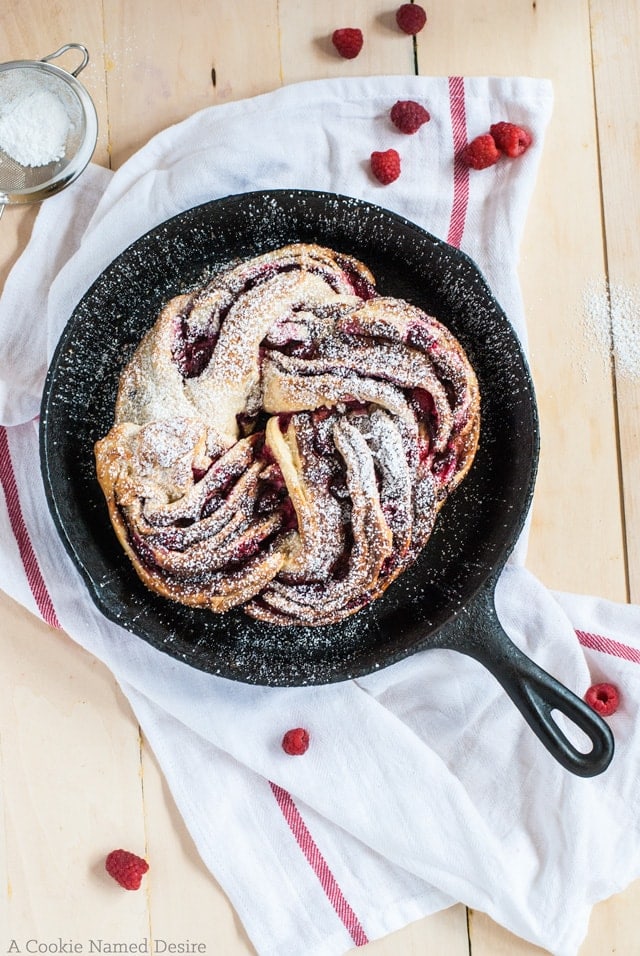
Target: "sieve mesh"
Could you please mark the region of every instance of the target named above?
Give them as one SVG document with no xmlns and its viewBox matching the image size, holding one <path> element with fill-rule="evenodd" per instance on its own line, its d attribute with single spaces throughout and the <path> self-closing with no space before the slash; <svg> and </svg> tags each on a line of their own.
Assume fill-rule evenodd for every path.
<svg viewBox="0 0 640 956">
<path fill-rule="evenodd" d="M 27 168 L 21 165 L 17 162 L 0 148 L 0 190 L 7 192 L 14 192 L 26 188 Z"/>
<path fill-rule="evenodd" d="M 33 92 L 45 91 L 55 96 L 66 112 L 69 123 L 63 155 L 59 159 L 45 165 L 35 166 L 23 166 L 0 147 L 0 193 L 19 194 L 55 182 L 63 173 L 76 156 L 85 139 L 86 131 L 85 111 L 77 93 L 64 78 L 39 68 L 39 64 L 27 63 L 0 71 L 0 113 L 11 110 L 19 100 Z"/>
</svg>

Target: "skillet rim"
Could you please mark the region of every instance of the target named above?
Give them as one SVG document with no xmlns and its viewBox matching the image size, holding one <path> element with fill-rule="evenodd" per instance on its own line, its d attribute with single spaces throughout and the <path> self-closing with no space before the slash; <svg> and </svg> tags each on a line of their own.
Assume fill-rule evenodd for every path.
<svg viewBox="0 0 640 956">
<path fill-rule="evenodd" d="M 539 424 L 533 384 L 527 360 L 519 340 L 475 262 L 465 253 L 400 215 L 375 204 L 337 193 L 296 189 L 279 189 L 241 193 L 206 202 L 183 211 L 156 226 L 138 238 L 112 260 L 89 287 L 75 307 L 60 337 L 48 370 L 41 406 L 40 435 L 41 469 L 48 505 L 62 543 L 79 571 L 96 606 L 107 619 L 125 628 L 159 650 L 194 667 L 223 677 L 248 683 L 276 686 L 296 686 L 331 683 L 365 675 L 382 666 L 387 666 L 426 648 L 438 646 L 437 635 L 469 605 L 483 588 L 492 588 L 525 523 L 535 484 L 539 449 Z M 381 654 L 379 649 L 361 655 L 347 666 L 329 662 L 322 673 L 292 672 L 273 674 L 262 668 L 250 673 L 240 673 L 232 667 L 211 666 L 210 661 L 195 660 L 193 652 L 203 645 L 197 643 L 185 650 L 178 647 L 174 636 L 159 640 L 148 633 L 143 633 L 101 600 L 101 585 L 94 578 L 74 543 L 60 510 L 53 466 L 56 460 L 52 448 L 51 415 L 62 357 L 81 321 L 81 309 L 120 268 L 134 249 L 141 249 L 177 224 L 183 225 L 213 209 L 218 210 L 259 202 L 267 204 L 275 201 L 288 217 L 295 213 L 294 206 L 302 201 L 347 208 L 380 217 L 400 235 L 412 235 L 438 253 L 450 257 L 473 281 L 490 304 L 493 315 L 502 325 L 502 333 L 508 334 L 528 398 L 525 404 L 530 417 L 527 439 L 526 458 L 529 463 L 527 479 L 519 490 L 520 502 L 513 508 L 509 531 L 478 583 L 436 627 L 418 633 L 413 628 L 407 642 Z M 320 237 L 318 243 L 330 244 Z M 313 241 L 294 238 L 290 241 Z M 365 613 L 360 612 L 349 622 Z"/>
</svg>

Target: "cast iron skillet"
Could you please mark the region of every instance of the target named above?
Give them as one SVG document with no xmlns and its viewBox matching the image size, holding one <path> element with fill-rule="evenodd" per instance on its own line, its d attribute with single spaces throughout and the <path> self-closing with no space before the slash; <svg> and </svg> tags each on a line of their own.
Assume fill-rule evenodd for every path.
<svg viewBox="0 0 640 956">
<path fill-rule="evenodd" d="M 355 678 L 427 648 L 449 648 L 474 657 L 494 674 L 548 750 L 567 769 L 585 777 L 606 769 L 614 753 L 610 729 L 589 707 L 517 649 L 500 626 L 494 606 L 495 582 L 520 532 L 531 501 L 538 456 L 538 422 L 531 379 L 517 339 L 477 268 L 466 256 L 407 221 L 376 206 L 338 195 L 303 191 L 247 193 L 198 206 L 158 226 L 122 253 L 97 280 L 75 309 L 57 347 L 47 378 L 41 412 L 41 463 L 49 505 L 63 541 L 103 614 L 163 651 L 199 669 L 234 680 L 275 686 L 319 684 Z M 214 270 L 293 241 L 316 242 L 359 257 L 374 271 L 380 292 L 405 298 L 444 321 L 462 342 L 478 375 L 482 399 L 481 445 L 469 475 L 442 510 L 432 539 L 418 562 L 377 601 L 340 625 L 320 628 L 282 628 L 257 622 L 237 610 L 221 616 L 175 604 L 150 593 L 141 583 L 116 540 L 94 472 L 93 444 L 111 428 L 119 374 L 165 300 L 202 282 Z M 555 709 L 565 715 L 589 737 L 593 748 L 584 754 L 570 741 L 551 714 Z"/>
</svg>

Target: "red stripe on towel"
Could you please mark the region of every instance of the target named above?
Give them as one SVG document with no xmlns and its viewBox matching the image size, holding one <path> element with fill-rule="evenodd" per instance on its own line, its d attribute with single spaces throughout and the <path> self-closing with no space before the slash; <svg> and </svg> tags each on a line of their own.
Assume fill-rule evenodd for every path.
<svg viewBox="0 0 640 956">
<path fill-rule="evenodd" d="M 369 941 L 367 936 L 355 913 L 345 898 L 343 893 L 305 823 L 290 794 L 285 790 L 270 781 L 270 786 L 281 811 L 307 861 L 310 865 L 319 881 L 328 899 L 347 930 L 356 946 L 366 945 Z"/>
<path fill-rule="evenodd" d="M 467 134 L 464 80 L 461 76 L 451 76 L 448 81 L 449 85 L 450 109 L 453 143 L 454 164 L 453 169 L 453 200 L 447 241 L 458 248 L 461 243 L 464 230 L 469 196 L 469 169 L 459 158 L 460 152 L 467 143 Z"/>
<path fill-rule="evenodd" d="M 640 663 L 640 651 L 636 649 L 604 636 L 587 632 L 576 630 L 576 634 L 581 645 L 588 648 L 592 649 L 636 663 Z"/>
<path fill-rule="evenodd" d="M 23 516 L 11 456 L 6 427 L 0 427 L 0 481 L 5 495 L 9 519 L 23 565 L 28 583 L 39 611 L 46 623 L 53 627 L 61 628 L 39 566 Z"/>
</svg>

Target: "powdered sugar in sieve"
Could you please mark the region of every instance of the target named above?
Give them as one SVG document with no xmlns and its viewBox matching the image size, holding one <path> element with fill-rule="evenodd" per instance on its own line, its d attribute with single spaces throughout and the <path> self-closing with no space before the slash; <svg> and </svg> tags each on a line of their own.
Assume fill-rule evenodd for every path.
<svg viewBox="0 0 640 956">
<path fill-rule="evenodd" d="M 95 148 L 97 125 L 94 106 L 87 92 L 75 78 L 88 60 L 88 52 L 80 44 L 69 44 L 44 59 L 36 61 L 17 61 L 0 65 L 0 214 L 6 204 L 40 201 L 67 185 L 84 169 Z M 83 62 L 73 75 L 47 62 L 70 48 L 78 48 L 83 54 Z"/>
<path fill-rule="evenodd" d="M 28 71 L 17 70 L 9 76 L 3 87 L 14 86 L 11 95 L 6 97 L 6 88 L 3 92 L 5 98 L 0 106 L 0 146 L 5 153 L 21 166 L 36 167 L 43 166 L 60 159 L 65 155 L 67 137 L 71 124 L 70 117 L 60 98 L 53 92 L 34 83 Z"/>
<path fill-rule="evenodd" d="M 80 102 L 63 79 L 24 67 L 17 68 L 0 73 L 0 190 L 9 191 L 5 183 L 5 174 L 15 180 L 17 166 L 24 171 L 24 186 L 36 185 L 51 178 L 57 166 L 66 162 L 67 157 L 75 154 L 84 134 L 84 123 Z"/>
</svg>

